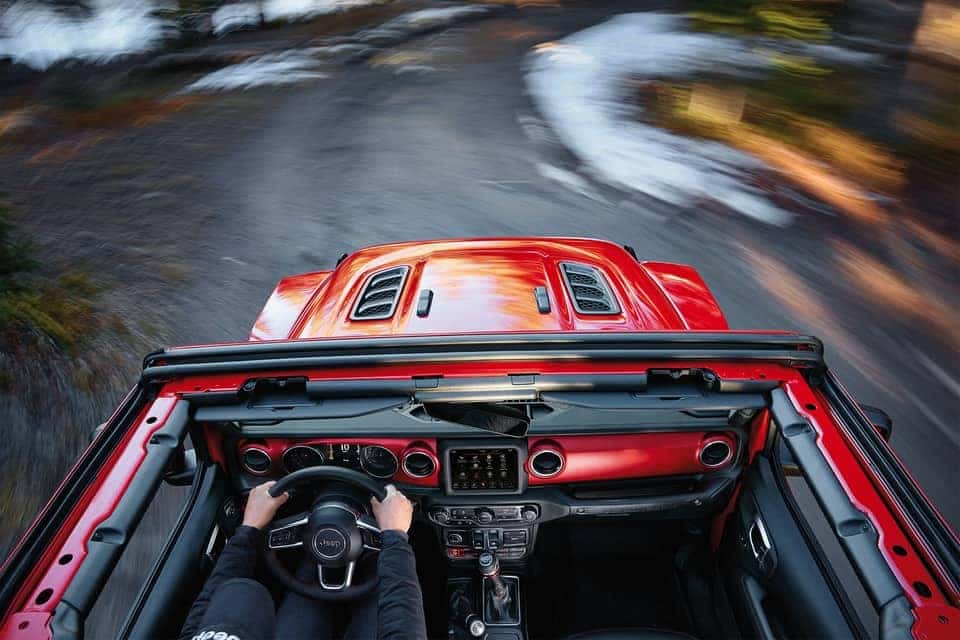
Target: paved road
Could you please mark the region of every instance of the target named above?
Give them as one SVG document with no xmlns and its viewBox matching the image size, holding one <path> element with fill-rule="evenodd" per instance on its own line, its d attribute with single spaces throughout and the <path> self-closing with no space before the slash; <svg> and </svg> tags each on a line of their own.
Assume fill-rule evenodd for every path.
<svg viewBox="0 0 960 640">
<path fill-rule="evenodd" d="M 920 270 L 919 279 L 949 298 L 956 285 L 937 280 L 937 258 L 902 245 L 896 233 L 865 230 L 822 214 L 801 214 L 789 228 L 769 227 L 707 205 L 680 210 L 569 178 L 578 166 L 538 116 L 524 91 L 523 62 L 531 47 L 601 21 L 607 14 L 637 9 L 629 3 L 591 3 L 588 7 L 512 12 L 415 40 L 365 63 L 339 67 L 327 78 L 284 89 L 261 89 L 242 96 L 224 96 L 172 120 L 100 145 L 68 167 L 40 171 L 31 183 L 11 177 L 13 195 L 39 213 L 33 222 L 50 244 L 82 230 L 110 240 L 105 247 L 77 250 L 83 259 L 109 259 L 129 290 L 112 294 L 120 300 L 137 300 L 143 314 L 166 326 L 155 334 L 165 341 L 185 343 L 242 339 L 275 282 L 285 274 L 332 267 L 339 254 L 373 243 L 439 237 L 545 234 L 601 237 L 632 245 L 643 258 L 693 263 L 712 288 L 736 328 L 797 328 L 823 337 L 829 361 L 861 400 L 887 408 L 895 420 L 894 448 L 954 526 L 960 525 L 960 494 L 954 489 L 960 438 L 955 425 L 960 397 L 954 343 L 943 337 L 943 326 L 865 290 L 854 266 L 861 255 L 882 255 L 892 270 Z M 87 214 L 82 220 L 45 226 L 43 213 L 69 202 Z M 52 184 L 86 184 L 84 176 L 98 176 L 96 187 L 55 195 Z M 150 165 L 131 178 L 115 167 L 126 162 Z M 948 275 L 956 266 L 945 257 L 940 271 Z"/>
</svg>

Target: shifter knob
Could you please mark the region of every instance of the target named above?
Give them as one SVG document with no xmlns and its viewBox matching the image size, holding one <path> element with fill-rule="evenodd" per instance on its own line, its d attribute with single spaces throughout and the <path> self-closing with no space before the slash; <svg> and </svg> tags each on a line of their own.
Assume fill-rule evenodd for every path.
<svg viewBox="0 0 960 640">
<path fill-rule="evenodd" d="M 490 577 L 499 575 L 500 568 L 498 559 L 493 553 L 487 552 L 482 552 L 478 558 L 478 566 L 480 574 L 486 577 Z"/>
</svg>

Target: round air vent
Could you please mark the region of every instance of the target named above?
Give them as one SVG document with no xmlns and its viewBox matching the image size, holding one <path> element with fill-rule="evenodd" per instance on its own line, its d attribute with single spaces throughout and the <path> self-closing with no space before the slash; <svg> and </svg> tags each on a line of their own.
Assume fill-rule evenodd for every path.
<svg viewBox="0 0 960 640">
<path fill-rule="evenodd" d="M 559 473 L 563 470 L 564 461 L 563 454 L 556 449 L 548 448 L 536 449 L 530 457 L 530 473 L 540 478 L 551 478 Z"/>
<path fill-rule="evenodd" d="M 393 452 L 385 447 L 378 445 L 368 445 L 361 450 L 360 459 L 361 468 L 370 475 L 377 478 L 383 479 L 392 477 L 398 471 L 398 466 L 397 459 Z"/>
<path fill-rule="evenodd" d="M 270 471 L 272 465 L 272 461 L 269 454 L 265 450 L 257 448 L 251 447 L 244 450 L 241 455 L 241 464 L 245 471 L 251 474 L 260 476 L 265 475 Z"/>
<path fill-rule="evenodd" d="M 701 449 L 699 455 L 699 461 L 706 467 L 714 468 L 724 465 L 732 458 L 733 452 L 729 442 L 724 439 L 714 439 L 706 443 Z"/>
<path fill-rule="evenodd" d="M 425 451 L 414 450 L 405 454 L 403 460 L 403 470 L 410 476 L 416 478 L 425 478 L 433 474 L 436 469 L 436 464 L 433 457 Z"/>
<path fill-rule="evenodd" d="M 560 452 L 554 449 L 545 448 L 536 451 L 531 455 L 529 463 L 530 469 L 532 474 L 540 478 L 550 478 L 560 473 L 564 466 L 564 458 Z"/>
</svg>

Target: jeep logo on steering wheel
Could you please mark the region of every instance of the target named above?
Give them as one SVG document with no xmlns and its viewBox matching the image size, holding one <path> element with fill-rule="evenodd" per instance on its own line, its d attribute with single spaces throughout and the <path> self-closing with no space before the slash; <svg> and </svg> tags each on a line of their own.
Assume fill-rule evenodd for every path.
<svg viewBox="0 0 960 640">
<path fill-rule="evenodd" d="M 347 545 L 346 539 L 340 531 L 332 527 L 328 527 L 319 530 L 313 538 L 313 546 L 316 553 L 323 558 L 331 559 L 335 559 L 341 556 L 346 549 Z"/>
</svg>

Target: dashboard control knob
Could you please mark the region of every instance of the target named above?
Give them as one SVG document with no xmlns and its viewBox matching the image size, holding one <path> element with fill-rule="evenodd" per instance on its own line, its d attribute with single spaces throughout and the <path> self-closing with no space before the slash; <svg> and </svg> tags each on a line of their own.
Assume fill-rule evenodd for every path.
<svg viewBox="0 0 960 640">
<path fill-rule="evenodd" d="M 463 535 L 459 533 L 450 533 L 448 537 L 448 543 L 459 545 L 463 543 L 464 541 Z"/>
<path fill-rule="evenodd" d="M 485 508 L 478 508 L 475 513 L 478 523 L 483 524 L 489 524 L 494 521 L 495 515 L 492 510 Z"/>
<path fill-rule="evenodd" d="M 447 523 L 450 519 L 449 513 L 444 509 L 435 509 L 431 511 L 432 518 L 438 523 L 443 524 Z"/>
<path fill-rule="evenodd" d="M 531 522 L 535 521 L 538 517 L 538 510 L 534 507 L 528 506 L 523 508 L 522 513 L 522 518 L 524 521 Z"/>
</svg>

